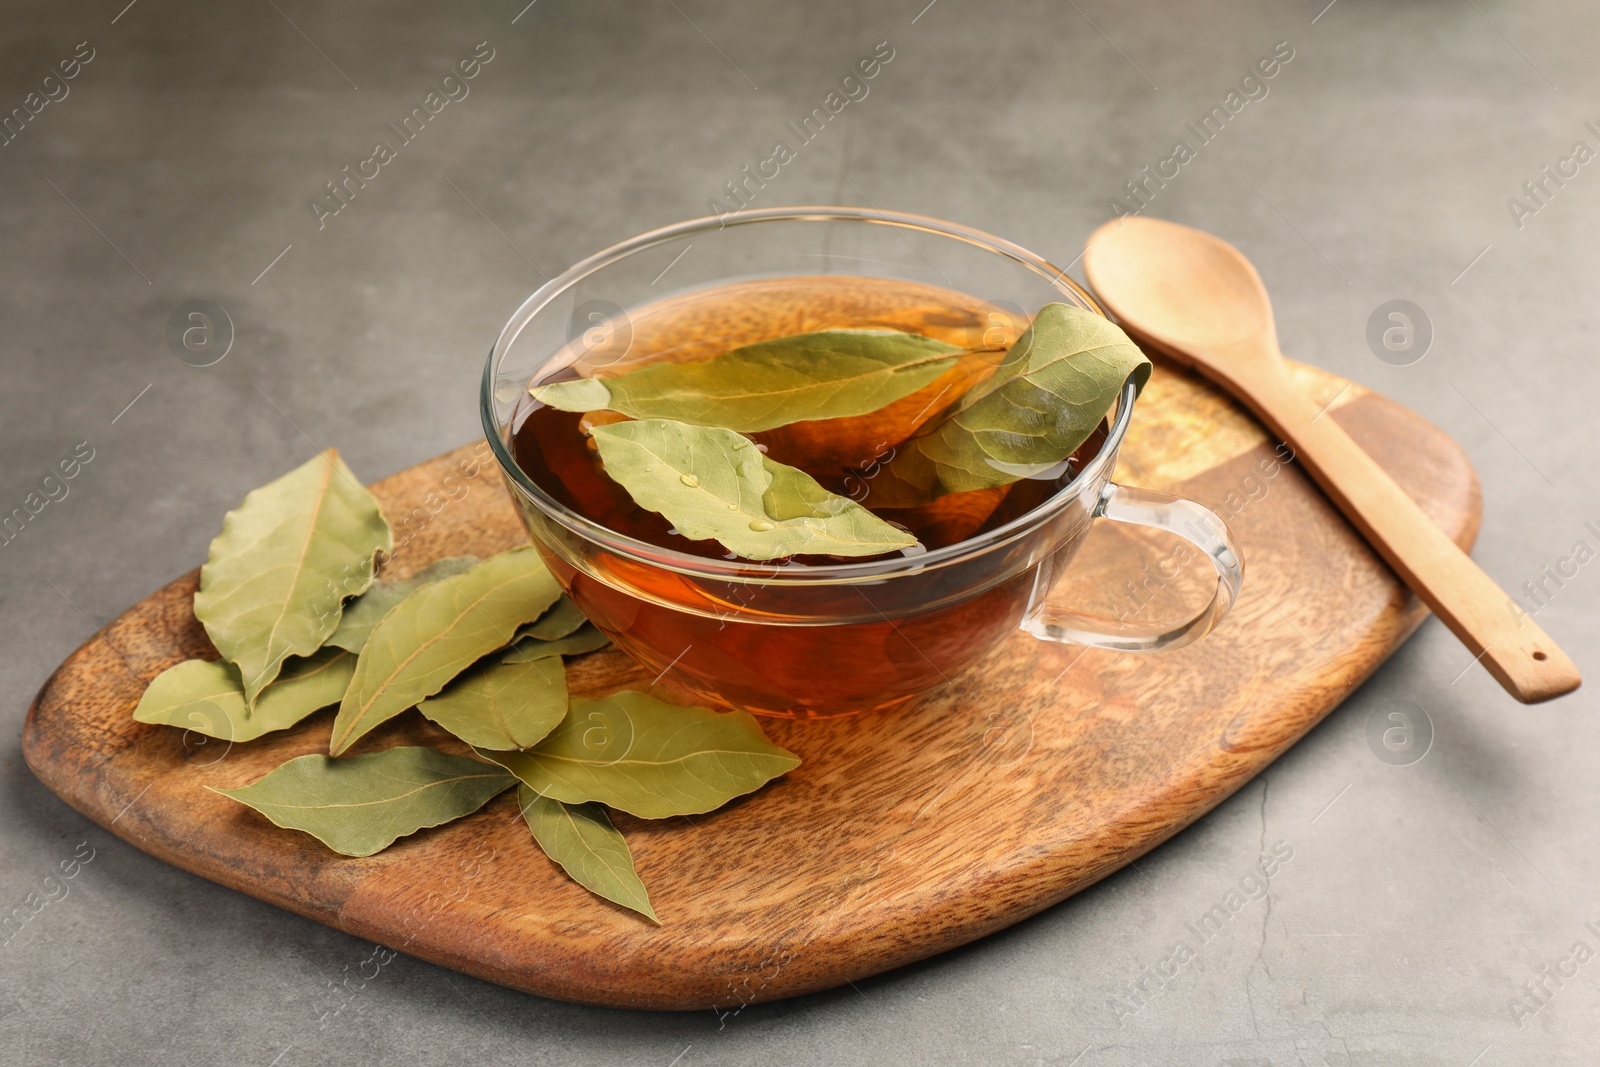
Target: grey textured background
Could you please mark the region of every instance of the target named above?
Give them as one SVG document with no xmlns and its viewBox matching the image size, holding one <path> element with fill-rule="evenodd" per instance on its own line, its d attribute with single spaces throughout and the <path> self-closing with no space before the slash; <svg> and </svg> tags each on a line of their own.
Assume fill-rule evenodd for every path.
<svg viewBox="0 0 1600 1067">
<path fill-rule="evenodd" d="M 1595 1063 L 1600 1056 L 1600 961 L 1589 961 L 1519 1020 L 1509 1002 L 1600 925 L 1593 689 L 1536 709 L 1514 705 L 1435 621 L 1289 755 L 1186 834 L 1065 905 L 964 950 L 836 992 L 718 1017 L 636 1014 L 545 1002 L 400 957 L 323 1028 L 317 1020 L 372 947 L 182 873 L 129 847 L 57 802 L 23 766 L 17 741 L 28 701 L 55 664 L 125 607 L 201 560 L 223 512 L 249 490 L 335 442 L 364 478 L 385 476 L 476 436 L 475 379 L 498 326 L 545 275 L 634 232 L 693 215 L 883 39 L 896 53 L 869 91 L 780 174 L 759 203 L 871 202 L 973 224 L 1067 263 L 1139 165 L 1153 163 L 1279 39 L 1296 49 L 1293 61 L 1157 198 L 1150 211 L 1219 232 L 1254 258 L 1274 295 L 1285 350 L 1399 398 L 1455 435 L 1479 467 L 1488 506 L 1476 557 L 1508 588 L 1535 577 L 1600 520 L 1594 422 L 1600 167 L 1586 167 L 1519 229 L 1505 202 L 1600 120 L 1600 9 L 1592 4 L 1495 0 L 1135 3 L 719 3 L 714 1 L 425 3 L 7 2 L 0 6 L 0 109 L 16 107 L 47 70 L 87 38 L 96 57 L 0 156 L 0 512 L 22 503 L 56 461 L 87 440 L 95 459 L 0 555 L 1 658 L 0 911 L 20 906 L 82 841 L 96 851 L 69 890 L 0 947 L 0 1062 L 146 1064 L 460 1063 L 1282 1065 Z M 305 202 L 483 40 L 496 57 L 415 143 L 319 233 Z M 1108 1007 L 1278 839 L 1295 853 L 1258 901 L 1129 1018 Z M 237 326 L 233 352 L 213 368 L 185 366 L 164 343 L 167 315 L 189 298 L 219 301 Z M 1538 617 L 1583 667 L 1598 670 L 1600 566 L 1584 566 Z M 1380 363 L 1364 341 L 1368 315 L 1394 297 L 1418 302 L 1438 334 L 1426 359 L 1405 368 Z M 1412 767 L 1387 766 L 1366 745 L 1367 717 L 1392 699 L 1423 706 L 1437 730 L 1432 752 Z"/>
</svg>

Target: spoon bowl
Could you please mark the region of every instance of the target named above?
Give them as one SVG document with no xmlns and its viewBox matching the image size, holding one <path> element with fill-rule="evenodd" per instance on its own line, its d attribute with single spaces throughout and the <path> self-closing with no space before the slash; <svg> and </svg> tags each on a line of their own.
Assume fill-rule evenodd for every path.
<svg viewBox="0 0 1600 1067">
<path fill-rule="evenodd" d="M 1275 322 L 1265 288 L 1253 265 L 1233 246 L 1212 235 L 1164 220 L 1130 217 L 1103 227 L 1091 237 L 1085 261 L 1092 287 L 1116 295 L 1129 313 L 1116 312 L 1153 346 L 1186 365 L 1194 363 L 1193 347 L 1240 349 L 1260 347 L 1276 357 Z"/>
</svg>

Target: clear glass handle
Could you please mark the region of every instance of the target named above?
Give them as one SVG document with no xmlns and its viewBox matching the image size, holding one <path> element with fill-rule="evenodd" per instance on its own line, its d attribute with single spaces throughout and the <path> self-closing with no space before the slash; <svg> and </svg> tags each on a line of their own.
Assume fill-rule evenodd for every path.
<svg viewBox="0 0 1600 1067">
<path fill-rule="evenodd" d="M 1141 653 L 1186 645 L 1205 635 L 1224 618 L 1237 596 L 1242 580 L 1242 561 L 1228 526 L 1214 512 L 1192 501 L 1161 492 L 1106 483 L 1094 514 L 1114 522 L 1161 529 L 1187 540 L 1201 550 L 1212 563 L 1218 574 L 1217 588 L 1209 603 L 1185 622 L 1158 632 L 1139 632 L 1111 619 L 1058 609 L 1044 603 L 1057 574 L 1048 567 L 1041 567 L 1028 611 L 1020 627 L 1042 640 Z"/>
</svg>

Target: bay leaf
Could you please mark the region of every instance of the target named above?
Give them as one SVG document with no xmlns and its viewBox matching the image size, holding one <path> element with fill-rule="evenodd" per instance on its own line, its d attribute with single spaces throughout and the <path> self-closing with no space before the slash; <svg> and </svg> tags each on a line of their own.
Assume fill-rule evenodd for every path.
<svg viewBox="0 0 1600 1067">
<path fill-rule="evenodd" d="M 661 419 L 645 419 L 594 428 L 593 435 L 607 474 L 626 489 L 638 505 L 664 515 L 685 538 L 714 539 L 741 558 L 763 560 L 804 553 L 843 556 L 875 555 L 915 545 L 915 538 L 847 498 L 829 492 L 804 472 L 769 459 L 745 438 L 733 431 Z"/>
<path fill-rule="evenodd" d="M 751 435 L 754 440 L 768 448 L 768 454 L 779 458 L 804 456 L 806 469 L 814 473 L 825 469 L 862 472 L 871 470 L 894 455 L 898 446 L 956 406 L 970 388 L 994 372 L 1007 349 L 966 350 L 951 368 L 922 388 L 868 414 L 841 418 L 797 422 Z M 860 499 L 846 488 L 844 494 Z"/>
<path fill-rule="evenodd" d="M 440 694 L 417 704 L 419 712 L 466 743 L 486 749 L 503 750 L 530 747 L 550 733 L 565 717 L 568 705 L 564 666 L 559 659 L 542 658 L 513 662 L 487 662 L 474 665 L 448 685 Z"/>
<path fill-rule="evenodd" d="M 569 596 L 563 596 L 536 621 L 520 629 L 512 643 L 528 638 L 544 641 L 551 641 L 571 634 L 587 622 L 587 618 Z"/>
<path fill-rule="evenodd" d="M 515 779 L 494 765 L 424 747 L 399 747 L 342 759 L 312 753 L 288 761 L 247 787 L 213 790 L 255 809 L 278 826 L 308 832 L 334 851 L 347 856 L 369 856 L 389 846 L 400 837 L 466 816 L 515 783 Z"/>
<path fill-rule="evenodd" d="M 867 414 L 922 388 L 949 369 L 964 350 L 923 335 L 892 330 L 826 330 L 763 341 L 694 363 L 654 363 L 604 380 L 582 379 L 532 387 L 532 395 L 539 401 L 567 411 L 616 410 L 637 419 L 672 419 L 694 425 L 755 432 L 797 422 Z"/>
<path fill-rule="evenodd" d="M 332 730 L 330 753 L 337 756 L 374 727 L 440 691 L 451 680 L 476 661 L 511 641 L 518 627 L 539 618 L 562 594 L 559 586 L 532 545 L 493 556 L 462 573 L 421 586 L 383 617 L 364 645 Z"/>
<path fill-rule="evenodd" d="M 875 479 L 869 499 L 882 508 L 916 506 L 939 494 L 994 487 L 1047 472 L 1070 456 L 1104 420 L 1130 377 L 1141 389 L 1152 369 L 1149 360 L 1119 327 L 1097 314 L 1059 302 L 1045 305 L 990 378 L 972 389 L 957 408 L 931 430 L 912 439 Z"/>
<path fill-rule="evenodd" d="M 355 670 L 356 655 L 339 648 L 323 648 L 310 657 L 287 660 L 276 680 L 263 690 L 252 707 L 246 703 L 239 670 L 225 661 L 186 660 L 162 672 L 150 683 L 133 713 L 139 722 L 169 725 L 231 742 L 251 741 L 269 732 L 286 729 L 322 708 L 339 702 Z"/>
<path fill-rule="evenodd" d="M 241 671 L 246 701 L 250 703 L 276 677 L 286 658 L 313 654 L 338 626 L 343 598 L 364 592 L 372 582 L 374 556 L 392 547 L 392 532 L 372 494 L 358 481 L 334 449 L 329 449 L 291 472 L 248 494 L 225 518 L 221 533 L 212 541 L 193 609 L 217 649 Z"/>
<path fill-rule="evenodd" d="M 571 805 L 538 794 L 524 785 L 518 787 L 518 800 L 525 820 L 540 848 L 574 880 L 593 893 L 645 916 L 660 925 L 650 903 L 646 888 L 636 873 L 631 853 L 622 834 L 616 830 L 603 806 L 592 803 Z"/>
<path fill-rule="evenodd" d="M 597 650 L 611 644 L 610 638 L 592 624 L 586 624 L 567 636 L 550 640 L 540 640 L 536 638 L 526 638 L 518 641 L 502 659 L 503 663 L 522 662 L 534 659 L 558 656 L 574 656 Z"/>
<path fill-rule="evenodd" d="M 707 813 L 800 765 L 798 757 L 769 742 L 753 716 L 741 711 L 723 712 L 668 704 L 640 691 L 623 691 L 602 699 L 573 702 L 561 725 L 537 745 L 520 752 L 479 750 L 479 754 L 506 767 L 534 792 L 572 804 L 596 801 L 647 819 Z"/>
<path fill-rule="evenodd" d="M 460 556 L 441 559 L 408 578 L 398 579 L 377 579 L 365 593 L 345 604 L 338 626 L 325 643 L 359 653 L 370 634 L 385 614 L 421 586 L 442 578 L 462 573 L 478 563 L 479 559 L 473 556 Z"/>
</svg>

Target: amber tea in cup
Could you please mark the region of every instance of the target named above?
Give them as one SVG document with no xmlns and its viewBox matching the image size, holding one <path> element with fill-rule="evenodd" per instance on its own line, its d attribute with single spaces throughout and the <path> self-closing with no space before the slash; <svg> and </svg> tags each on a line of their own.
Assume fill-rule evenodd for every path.
<svg viewBox="0 0 1600 1067">
<path fill-rule="evenodd" d="M 650 234 L 591 258 L 536 293 L 506 328 L 485 376 L 485 424 L 524 522 L 563 586 L 588 617 L 665 686 L 691 701 L 808 719 L 896 707 L 958 675 L 1019 627 L 1041 638 L 1141 651 L 1193 641 L 1220 620 L 1238 587 L 1238 563 L 1225 527 L 1209 510 L 1178 498 L 1113 485 L 1108 479 L 1138 391 L 1129 382 L 1102 424 L 1063 463 L 999 487 L 949 493 L 913 507 L 882 507 L 873 489 L 907 444 L 990 374 L 1040 306 L 1053 300 L 1099 311 L 1060 271 L 1003 241 L 931 220 L 838 208 L 776 209 L 736 222 L 702 220 Z M 695 363 L 759 341 L 835 329 L 896 330 L 935 338 L 965 352 L 929 384 L 869 414 L 792 423 L 747 435 L 768 458 L 797 469 L 916 538 L 915 546 L 863 557 L 796 555 L 770 560 L 741 559 L 715 540 L 685 538 L 665 516 L 641 507 L 606 471 L 591 431 L 623 416 L 559 410 L 536 401 L 528 388 L 579 377 L 609 378 L 658 362 Z M 1217 595 L 1189 621 L 1152 633 L 1055 609 L 1044 600 L 1095 517 L 1167 529 L 1198 544 L 1219 569 Z"/>
</svg>

